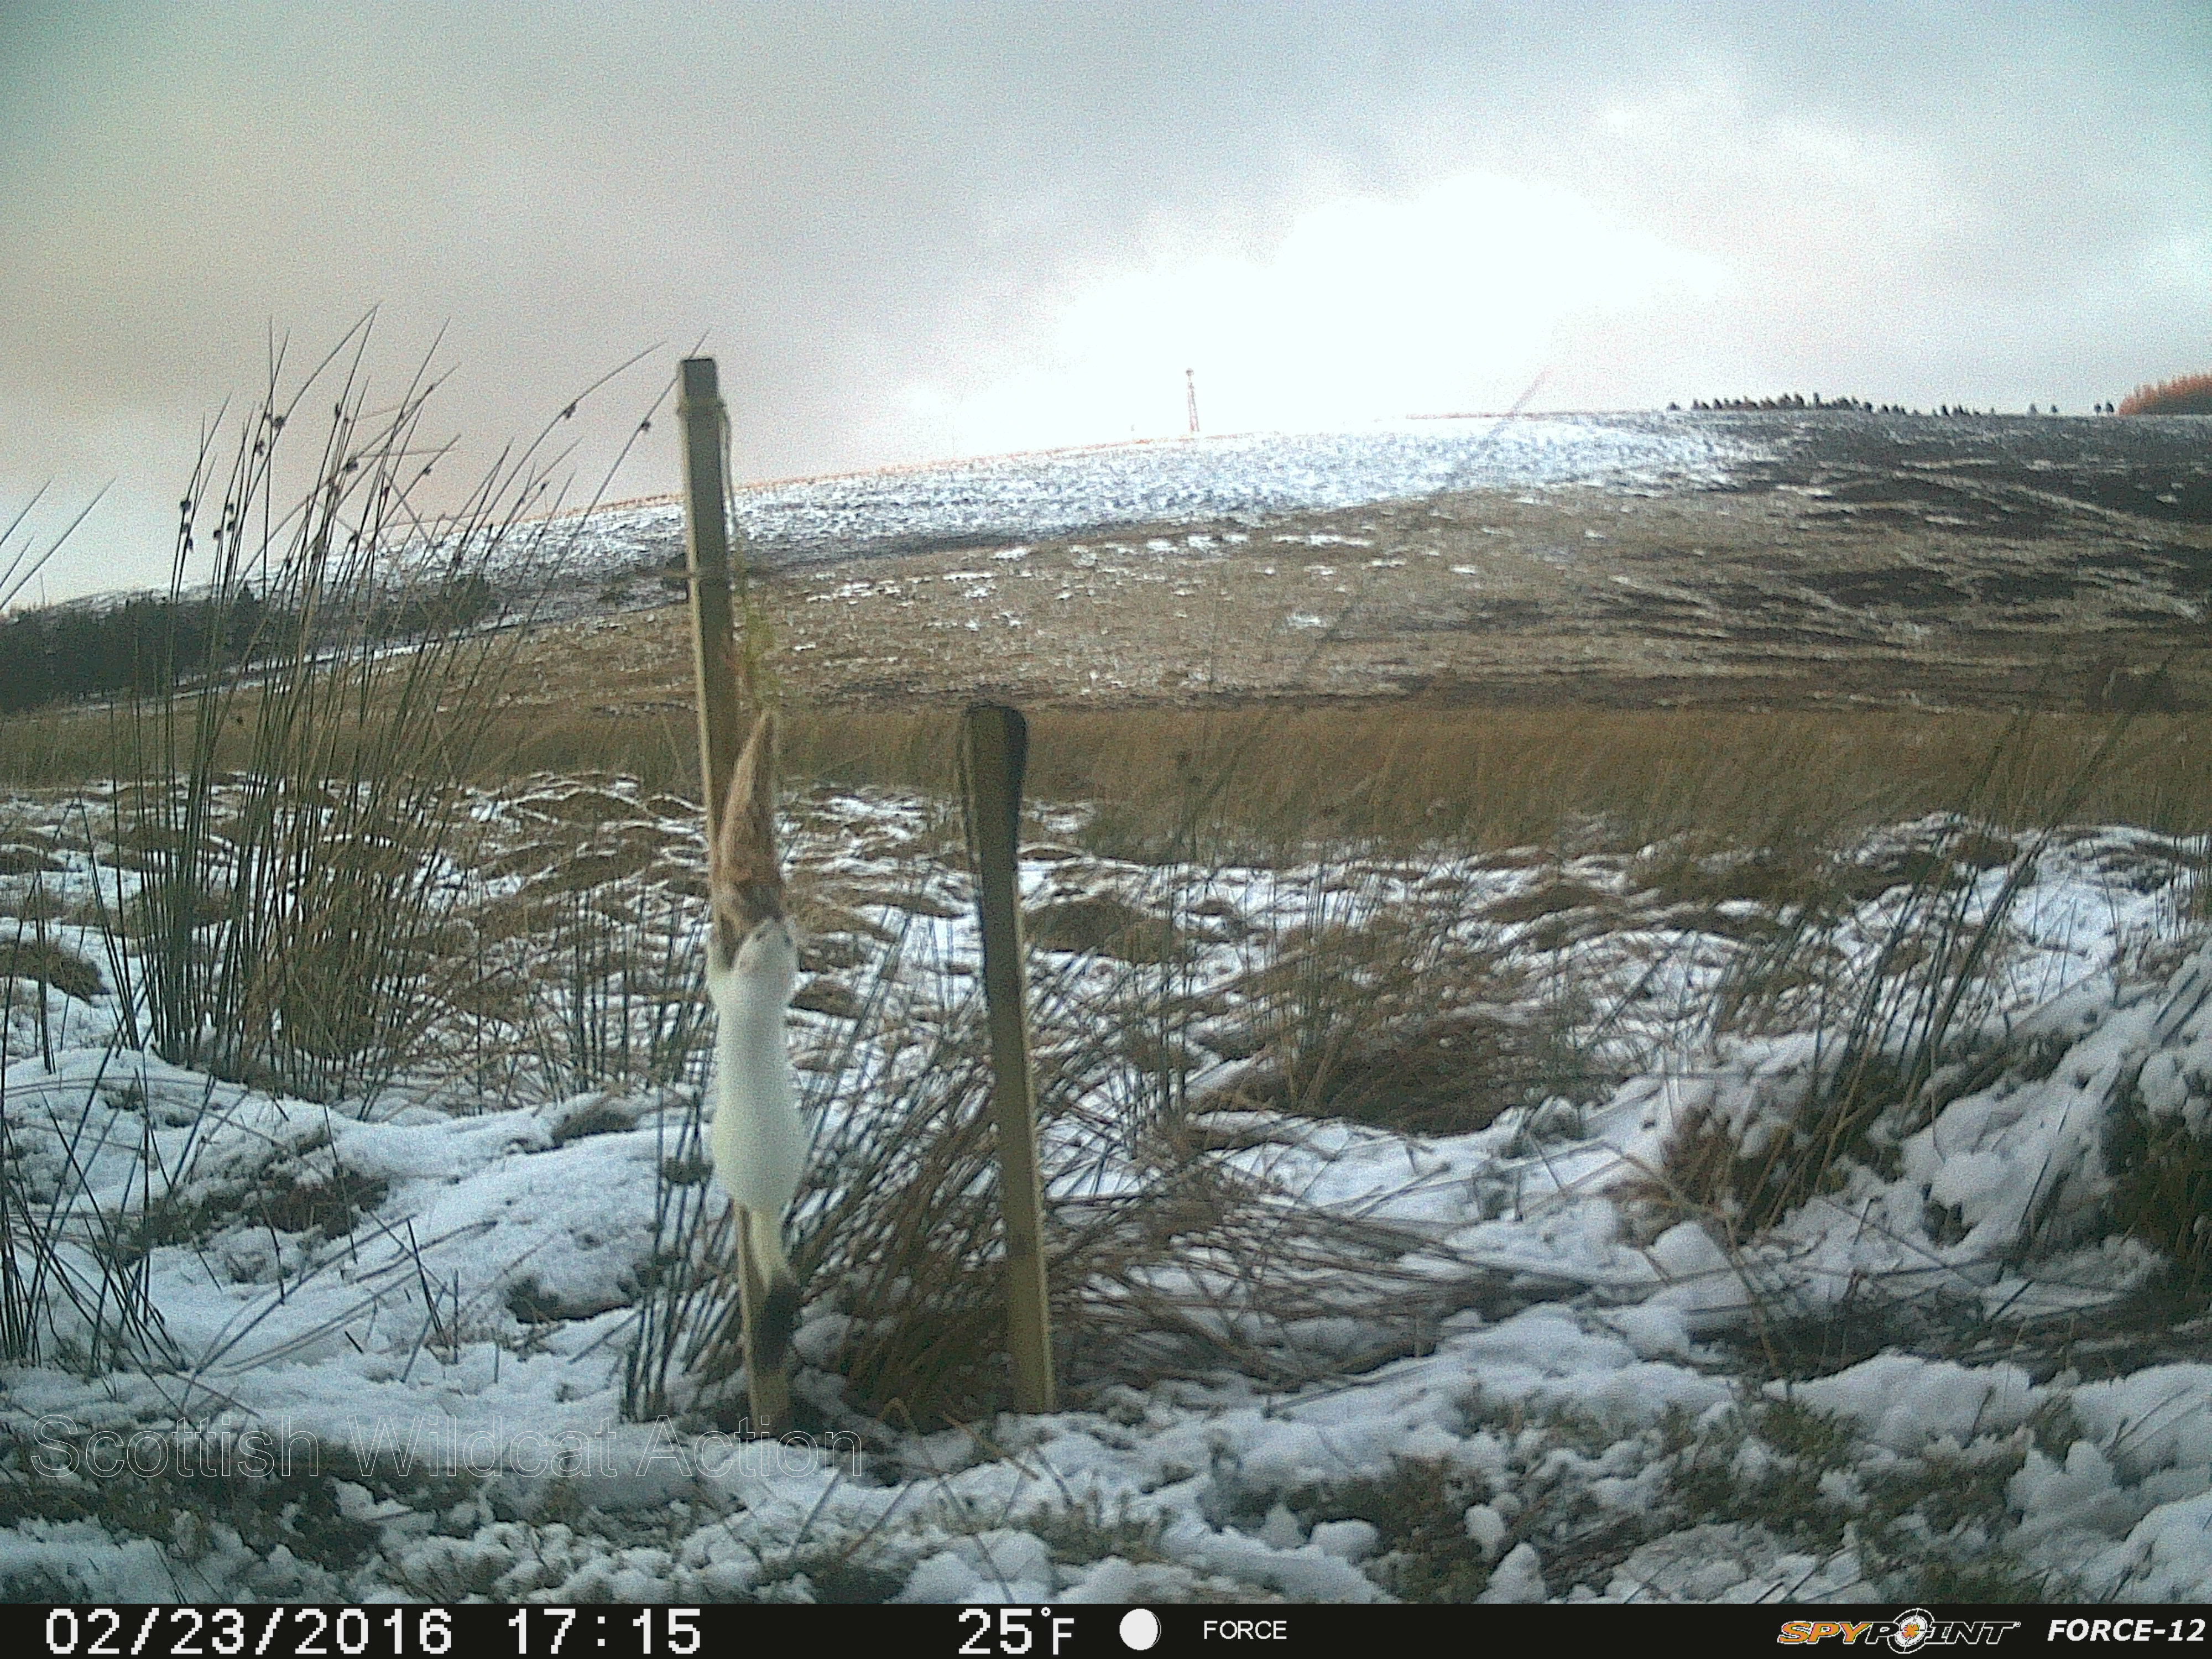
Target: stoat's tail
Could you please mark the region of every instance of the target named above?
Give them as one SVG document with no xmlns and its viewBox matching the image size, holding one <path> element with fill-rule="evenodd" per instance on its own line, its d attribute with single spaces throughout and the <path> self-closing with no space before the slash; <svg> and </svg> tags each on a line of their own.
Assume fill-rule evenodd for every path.
<svg viewBox="0 0 2212 1659">
<path fill-rule="evenodd" d="M 800 1289 L 782 1249 L 778 1218 L 749 1210 L 742 1212 L 750 1231 L 752 1261 L 767 1285 L 766 1294 L 754 1320 L 754 1363 L 763 1371 L 775 1372 L 783 1366 L 801 1308 Z"/>
<path fill-rule="evenodd" d="M 763 1372 L 775 1373 L 784 1366 L 801 1307 L 799 1287 L 787 1268 L 771 1280 L 756 1330 L 756 1355 Z"/>
</svg>

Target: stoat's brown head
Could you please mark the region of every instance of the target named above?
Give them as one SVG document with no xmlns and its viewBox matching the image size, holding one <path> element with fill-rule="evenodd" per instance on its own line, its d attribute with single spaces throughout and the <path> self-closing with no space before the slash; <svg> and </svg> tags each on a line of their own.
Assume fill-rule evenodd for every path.
<svg viewBox="0 0 2212 1659">
<path fill-rule="evenodd" d="M 709 856 L 709 893 L 716 959 L 726 966 L 733 963 L 744 939 L 761 924 L 784 917 L 784 886 L 775 830 L 775 735 L 772 714 L 763 712 L 757 721 L 735 769 Z"/>
</svg>

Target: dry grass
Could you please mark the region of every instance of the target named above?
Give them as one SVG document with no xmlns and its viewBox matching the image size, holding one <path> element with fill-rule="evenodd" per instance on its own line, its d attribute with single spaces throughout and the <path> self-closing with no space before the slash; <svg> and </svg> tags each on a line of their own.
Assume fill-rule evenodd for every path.
<svg viewBox="0 0 2212 1659">
<path fill-rule="evenodd" d="M 1330 842 L 1404 847 L 1443 841 L 1488 848 L 1552 842 L 1565 830 L 1601 828 L 1606 842 L 1629 849 L 1681 834 L 1707 846 L 1761 848 L 1783 858 L 1871 827 L 1953 806 L 1972 794 L 1986 823 L 2012 829 L 2039 824 L 2120 717 L 2051 714 L 2027 722 L 1984 712 L 1939 714 L 1480 709 L 1437 710 L 1399 707 L 1036 712 L 1031 718 L 1030 797 L 1100 804 L 1090 838 L 1098 852 L 1163 858 L 1225 836 L 1250 850 Z M 2127 727 L 2079 805 L 2082 817 L 2186 834 L 2212 817 L 2212 730 L 2200 716 L 2145 714 Z M 841 784 L 945 789 L 951 775 L 953 712 L 889 713 L 799 710 L 790 718 L 787 766 L 793 775 Z M 578 719 L 514 740 L 506 751 L 535 768 L 611 767 L 636 774 L 651 787 L 696 788 L 689 714 L 661 717 Z"/>
<path fill-rule="evenodd" d="M 1072 1399 L 1114 1383 L 1238 1369 L 1280 1386 L 1415 1349 L 1440 1317 L 1495 1287 L 1485 1275 L 1448 1283 L 1401 1265 L 1414 1239 L 1383 1224 L 1322 1213 L 1267 1179 L 1239 1171 L 1187 1116 L 1182 1080 L 1191 1061 L 1145 1041 L 1153 1024 L 1173 1033 L 1190 1017 L 1176 963 L 1068 957 L 1036 968 L 1031 1005 L 1049 1199 L 1045 1218 L 1060 1376 Z M 918 933 L 895 941 L 862 981 L 852 1018 L 803 1071 L 809 1108 L 824 1117 L 793 1229 L 792 1255 L 816 1310 L 840 1316 L 824 1362 L 839 1378 L 836 1410 L 880 1422 L 929 1428 L 988 1418 L 1007 1397 L 1000 1203 L 982 1009 L 971 980 L 947 976 Z M 656 1248 L 626 1380 L 626 1411 L 643 1418 L 690 1406 L 736 1427 L 731 1317 L 726 1213 L 706 1184 L 696 1105 L 662 1149 Z M 1358 1354 L 1317 1353 L 1311 1333 L 1321 1327 L 1361 1333 Z"/>
<path fill-rule="evenodd" d="M 1255 1059 L 1230 1097 L 1251 1106 L 1320 1117 L 1340 1117 L 1420 1134 L 1451 1134 L 1483 1127 L 1510 1107 L 1577 1092 L 1565 1048 L 1542 1023 L 1511 1018 L 1504 1008 L 1526 993 L 1522 967 L 1507 963 L 1455 904 L 1391 905 L 1380 881 L 1317 878 L 1306 924 L 1279 940 L 1265 962 L 1232 988 L 1245 999 L 1241 1027 L 1228 1041 Z M 1224 1039 L 1207 1033 L 1218 1052 Z"/>
<path fill-rule="evenodd" d="M 1115 802 L 1134 823 L 1161 817 L 1158 804 L 1182 794 L 1175 770 L 1223 776 L 1217 799 L 1226 819 L 1256 829 L 1401 844 L 1438 838 L 1490 848 L 1549 842 L 1565 824 L 1602 820 L 1615 843 L 1634 848 L 1674 835 L 1779 854 L 1955 804 L 1972 792 L 1988 821 L 2011 827 L 2038 823 L 2115 723 L 2110 719 L 2053 714 L 2027 726 L 1994 714 L 1790 714 L 1584 710 L 1432 712 L 1400 708 L 1234 714 L 1042 715 L 1034 744 L 1036 792 Z M 2083 808 L 2087 817 L 2179 832 L 2203 823 L 2212 799 L 2212 732 L 2186 717 L 2140 719 L 2100 774 Z M 1975 790 L 1999 748 L 2004 754 L 1996 775 Z"/>
<path fill-rule="evenodd" d="M 1675 1135 L 1659 1180 L 1668 1197 L 1741 1240 L 1770 1228 L 1818 1194 L 1839 1187 L 1855 1168 L 1873 1167 L 1893 1176 L 1895 1149 L 1955 1097 L 1995 1081 L 2013 1061 L 1975 1042 L 1973 1009 L 2006 946 L 2008 913 L 2033 878 L 2039 855 L 2061 826 L 2105 815 L 2088 806 L 2123 756 L 2143 762 L 2136 720 L 2124 716 L 2071 758 L 2071 773 L 2051 774 L 2051 754 L 2036 750 L 2037 722 L 2015 720 L 1980 757 L 1929 841 L 1885 866 L 1831 872 L 1837 898 L 1850 896 L 1850 875 L 1910 880 L 1869 960 L 1856 964 L 1838 945 L 1844 908 L 1816 895 L 1804 895 L 1787 925 L 1741 954 L 1723 982 L 1713 1015 L 1717 1031 L 1812 1028 L 1819 1042 L 1800 1097 L 1691 1120 Z M 2000 869 L 2007 873 L 1992 897 L 1977 902 L 1975 875 Z M 2033 830 L 2015 842 L 1984 827 L 1993 822 Z M 2174 1182 L 2192 1200 L 2202 1186 L 2186 1171 Z"/>
<path fill-rule="evenodd" d="M 1507 709 L 1429 710 L 1403 707 L 1039 712 L 1031 719 L 1031 798 L 1099 802 L 1098 850 L 1164 851 L 1206 829 L 1273 842 L 1337 841 L 1404 846 L 1443 840 L 1488 848 L 1552 842 L 1564 827 L 1602 821 L 1614 842 L 1632 848 L 1685 832 L 1705 843 L 1785 852 L 1954 805 L 1972 792 L 1988 823 L 2014 828 L 2036 825 L 2117 723 L 2112 716 L 2050 714 L 2025 726 L 2003 715 Z M 2081 805 L 2084 817 L 2183 834 L 2212 818 L 2212 729 L 2200 716 L 2143 715 L 2124 734 Z M 842 784 L 942 787 L 951 775 L 953 714 L 801 711 L 791 721 L 787 765 L 794 775 Z M 649 784 L 690 785 L 689 715 L 654 732 L 653 721 L 606 721 L 588 744 L 572 729 L 559 745 L 574 757 L 638 773 Z M 550 758 L 550 734 L 520 746 L 539 765 Z"/>
<path fill-rule="evenodd" d="M 2109 1157 L 2118 1182 L 2112 1208 L 2124 1231 L 2152 1246 L 2168 1259 L 2179 1285 L 2196 1290 L 2212 1279 L 2212 1142 L 2178 1115 L 2160 1115 L 2146 1110 L 2138 1099 L 2123 1098 L 2113 1121 Z"/>
<path fill-rule="evenodd" d="M 1215 829 L 1266 842 L 1341 841 L 1405 846 L 1442 840 L 1492 848 L 1548 842 L 1565 826 L 1603 826 L 1608 843 L 1632 848 L 1684 833 L 1706 844 L 1789 851 L 1955 805 L 1972 793 L 1987 823 L 2014 830 L 2037 824 L 2121 717 L 2054 713 L 2027 721 L 1989 713 L 1623 711 L 1605 709 L 1429 709 L 1402 706 L 1036 712 L 1031 720 L 1030 797 L 1098 802 L 1097 850 L 1159 854 L 1180 836 Z M 608 769 L 636 776 L 647 788 L 696 793 L 696 730 L 688 709 L 620 715 L 507 712 L 483 739 L 479 779 Z M 787 769 L 796 779 L 942 791 L 951 780 L 954 711 L 795 710 L 787 720 Z M 2201 715 L 2142 714 L 2127 727 L 2080 804 L 2083 818 L 2186 834 L 2212 818 L 2212 728 Z M 24 719 L 0 726 L 0 779 L 48 785 L 114 774 L 120 743 L 105 714 Z"/>
<path fill-rule="evenodd" d="M 15 938 L 0 939 L 0 973 L 31 980 L 88 1002 L 100 994 L 105 988 L 98 969 L 77 952 L 56 941 L 41 938 L 26 938 L 18 933 Z"/>
<path fill-rule="evenodd" d="M 1553 842 L 1565 828 L 1602 827 L 1607 843 L 1632 848 L 1685 833 L 1705 846 L 1764 848 L 1779 856 L 1976 798 L 1978 813 L 1996 827 L 2033 826 L 2129 711 L 2016 716 L 1990 712 L 1461 708 L 1273 702 L 1221 708 L 1033 709 L 1030 796 L 1102 804 L 1091 836 L 1096 851 L 1158 858 L 1224 833 L 1252 850 L 1316 841 L 1405 846 L 1442 841 L 1490 848 Z M 647 698 L 620 708 L 578 696 L 554 705 L 509 700 L 476 738 L 476 780 L 604 770 L 635 775 L 648 788 L 696 795 L 696 725 L 689 706 Z M 787 772 L 813 781 L 945 791 L 951 780 L 956 710 L 809 707 L 787 714 Z M 2184 834 L 2212 819 L 2212 729 L 2202 714 L 2137 713 L 2080 805 L 2084 817 Z M 25 716 L 0 724 L 0 781 L 35 787 L 130 774 L 129 731 L 110 710 Z M 242 692 L 215 764 L 245 759 L 258 717 L 253 693 Z"/>
</svg>

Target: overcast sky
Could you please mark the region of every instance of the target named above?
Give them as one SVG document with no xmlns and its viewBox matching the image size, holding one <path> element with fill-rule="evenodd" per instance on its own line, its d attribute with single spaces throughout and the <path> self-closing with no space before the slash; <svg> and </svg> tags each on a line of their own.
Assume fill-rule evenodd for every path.
<svg viewBox="0 0 2212 1659">
<path fill-rule="evenodd" d="M 2212 368 L 2212 9 L 2198 3 L 1658 6 L 1638 4 L 857 4 L 145 3 L 4 1 L 0 47 L 0 510 L 51 480 L 50 526 L 110 478 L 112 493 L 47 572 L 49 596 L 158 580 L 203 419 L 260 389 L 271 329 L 312 356 L 376 306 L 376 371 L 393 387 L 444 330 L 433 425 L 483 449 L 522 434 L 641 348 L 663 349 L 587 401 L 574 426 L 585 493 L 696 341 L 721 362 L 741 477 L 763 478 L 1181 429 L 1188 366 L 1209 429 L 1321 426 L 1510 404 L 1541 373 L 1534 408 L 1617 408 L 1793 388 L 1920 404 L 2085 407 L 2152 378 Z M 623 496 L 674 487 L 673 423 L 660 422 L 613 482 Z"/>
</svg>

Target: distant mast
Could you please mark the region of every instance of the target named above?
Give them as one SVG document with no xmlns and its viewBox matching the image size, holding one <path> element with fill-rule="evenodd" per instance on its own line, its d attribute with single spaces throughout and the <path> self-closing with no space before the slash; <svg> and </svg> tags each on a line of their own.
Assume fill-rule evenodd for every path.
<svg viewBox="0 0 2212 1659">
<path fill-rule="evenodd" d="M 1194 382 L 1194 368 L 1186 368 L 1186 381 L 1188 428 L 1190 436 L 1199 435 L 1200 429 Z"/>
</svg>

